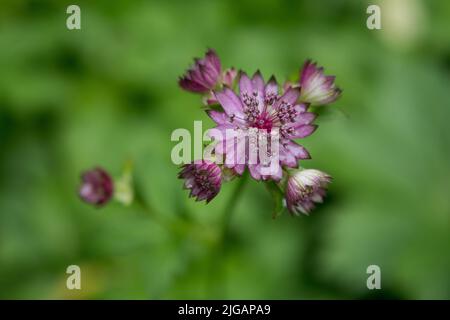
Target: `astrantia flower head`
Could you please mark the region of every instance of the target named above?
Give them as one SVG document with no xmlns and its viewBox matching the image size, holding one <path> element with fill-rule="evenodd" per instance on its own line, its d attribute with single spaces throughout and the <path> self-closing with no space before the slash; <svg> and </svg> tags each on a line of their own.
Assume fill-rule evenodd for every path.
<svg viewBox="0 0 450 320">
<path fill-rule="evenodd" d="M 268 175 L 262 172 L 263 164 L 259 162 L 253 163 L 248 163 L 249 154 L 245 155 L 246 160 L 244 164 L 240 163 L 233 163 L 226 165 L 233 168 L 241 175 L 247 165 L 253 178 L 257 180 L 268 179 L 280 180 L 282 176 L 281 164 L 288 167 L 297 167 L 298 160 L 311 158 L 308 151 L 302 146 L 292 140 L 306 137 L 314 132 L 317 126 L 312 123 L 316 117 L 314 113 L 307 112 L 307 104 L 297 104 L 299 96 L 299 89 L 290 87 L 283 94 L 279 93 L 278 84 L 273 76 L 266 84 L 258 70 L 251 79 L 243 71 L 240 75 L 239 84 L 239 96 L 227 87 L 223 91 L 215 92 L 215 96 L 225 112 L 213 110 L 208 111 L 209 116 L 215 121 L 219 130 L 223 132 L 224 140 L 217 144 L 216 153 L 227 156 L 230 149 L 236 150 L 241 153 L 259 152 L 257 148 L 253 148 L 248 139 L 226 140 L 226 130 L 231 129 L 237 132 L 256 132 L 255 136 L 259 136 L 276 131 L 279 135 L 279 161 L 278 170 Z"/>
<path fill-rule="evenodd" d="M 209 50 L 204 59 L 196 59 L 195 64 L 179 81 L 180 86 L 186 90 L 202 94 L 206 112 L 215 123 L 215 127 L 206 132 L 213 143 L 206 147 L 210 153 L 203 156 L 207 159 L 184 165 L 178 177 L 184 179 L 184 187 L 190 190 L 190 196 L 195 197 L 197 201 L 211 201 L 219 192 L 222 184 L 234 179 L 245 179 L 250 175 L 254 180 L 263 181 L 268 189 L 274 201 L 273 217 L 276 217 L 283 212 L 285 207 L 293 214 L 309 214 L 317 202 L 322 202 L 331 179 L 329 175 L 315 169 L 299 170 L 299 161 L 311 158 L 309 152 L 295 140 L 310 136 L 318 128 L 314 123 L 317 114 L 311 112 L 310 106 L 328 104 L 336 100 L 342 91 L 334 85 L 334 76 L 325 76 L 322 68 L 308 60 L 304 65 L 298 82 L 284 81 L 280 87 L 273 76 L 266 83 L 258 70 L 251 78 L 243 71 L 238 72 L 233 68 L 222 71 L 220 61 L 214 51 Z M 241 193 L 238 188 L 231 201 Z M 241 189 L 242 182 L 236 185 Z"/>
<path fill-rule="evenodd" d="M 184 165 L 183 168 L 178 177 L 185 180 L 184 185 L 185 189 L 190 189 L 190 197 L 195 197 L 197 201 L 201 201 L 206 200 L 207 203 L 211 201 L 220 191 L 222 180 L 222 175 L 221 168 L 213 162 L 206 160 L 198 160 L 193 163 Z"/>
<path fill-rule="evenodd" d="M 334 85 L 335 76 L 324 76 L 323 67 L 317 67 L 316 63 L 312 63 L 309 59 L 304 64 L 300 77 L 300 84 L 301 90 L 300 101 L 309 103 L 313 105 L 325 105 L 333 102 L 341 95 L 341 90 Z"/>
<path fill-rule="evenodd" d="M 301 213 L 308 215 L 314 208 L 316 203 L 322 203 L 326 193 L 326 189 L 331 180 L 331 176 L 318 170 L 312 169 L 306 169 L 304 170 L 296 170 L 288 179 L 286 189 L 286 204 L 289 211 L 293 214 L 297 215 Z"/>
<path fill-rule="evenodd" d="M 221 65 L 220 60 L 214 50 L 210 49 L 206 52 L 204 59 L 196 58 L 193 66 L 186 72 L 184 76 L 179 79 L 179 85 L 184 89 L 196 93 L 206 93 L 211 90 L 215 88 L 219 81 L 221 76 Z"/>
<path fill-rule="evenodd" d="M 114 184 L 112 179 L 108 173 L 103 169 L 97 166 L 97 168 L 84 172 L 81 177 L 82 183 L 79 189 L 79 195 L 85 202 L 100 206 L 108 202 L 111 198 L 113 194 L 114 190 Z"/>
</svg>

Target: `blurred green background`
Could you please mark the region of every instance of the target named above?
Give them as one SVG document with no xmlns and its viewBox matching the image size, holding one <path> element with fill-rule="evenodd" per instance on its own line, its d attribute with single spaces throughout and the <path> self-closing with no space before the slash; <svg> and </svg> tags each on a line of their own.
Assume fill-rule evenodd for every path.
<svg viewBox="0 0 450 320">
<path fill-rule="evenodd" d="M 170 298 L 323 299 L 350 298 L 450 299 L 450 254 L 449 250 L 450 176 L 450 2 L 444 0 L 322 1 L 195 1 L 49 1 L 1 0 L 0 11 L 0 298 L 77 299 L 165 299 Z M 273 73 L 281 80 L 294 75 L 307 57 L 317 60 L 344 90 L 343 96 L 318 119 L 319 131 L 302 141 L 314 158 L 301 165 L 326 171 L 335 177 L 326 202 L 309 217 L 271 219 L 271 201 L 263 185 L 251 180 L 237 202 L 226 244 L 219 244 L 224 209 L 238 181 L 226 184 L 218 197 L 208 205 L 189 200 L 170 158 L 171 132 L 176 128 L 193 128 L 193 120 L 204 120 L 204 129 L 213 125 L 200 109 L 200 97 L 179 90 L 177 80 L 195 56 L 202 56 L 208 46 L 216 49 L 225 67 L 234 66 L 252 73 L 260 68 L 266 79 Z M 80 172 L 99 164 L 118 177 L 127 158 L 135 162 L 135 179 L 139 201 L 127 208 L 113 202 L 100 210 L 81 202 L 77 195 Z M 366 8 L 371 2 L 382 5 L 382 30 L 366 29 Z M 66 290 L 66 267 L 73 264 L 82 267 L 82 290 Z M 366 267 L 372 264 L 380 265 L 382 291 L 366 289 Z M 77 3 L 81 8 L 81 30 L 66 30 L 67 5 Z"/>
</svg>

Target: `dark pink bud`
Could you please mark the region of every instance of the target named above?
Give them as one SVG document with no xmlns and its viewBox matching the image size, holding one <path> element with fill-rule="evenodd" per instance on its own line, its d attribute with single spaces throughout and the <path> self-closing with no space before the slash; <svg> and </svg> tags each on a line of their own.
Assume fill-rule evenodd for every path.
<svg viewBox="0 0 450 320">
<path fill-rule="evenodd" d="M 196 93 L 205 93 L 215 88 L 218 83 L 220 79 L 221 73 L 221 65 L 220 60 L 214 50 L 210 49 L 206 52 L 204 59 L 195 59 L 194 64 L 179 80 L 179 85 L 184 89 Z"/>
<path fill-rule="evenodd" d="M 216 164 L 210 161 L 204 160 L 199 160 L 190 164 L 184 165 L 183 168 L 178 177 L 185 180 L 183 188 L 190 189 L 190 197 L 196 197 L 196 201 L 201 201 L 206 200 L 207 203 L 211 201 L 219 192 L 221 187 L 222 177 L 221 168 Z"/>
<path fill-rule="evenodd" d="M 82 200 L 86 201 L 85 202 L 99 206 L 103 205 L 108 202 L 111 198 L 113 194 L 114 190 L 114 184 L 112 179 L 108 173 L 103 169 L 99 167 L 95 167 L 97 168 L 90 170 L 83 173 L 81 177 L 82 183 L 79 189 L 79 194 Z"/>
</svg>

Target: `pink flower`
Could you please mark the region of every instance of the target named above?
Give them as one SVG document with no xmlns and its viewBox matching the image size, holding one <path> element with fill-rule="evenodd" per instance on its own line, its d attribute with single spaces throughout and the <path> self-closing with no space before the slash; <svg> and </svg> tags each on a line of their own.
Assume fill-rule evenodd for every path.
<svg viewBox="0 0 450 320">
<path fill-rule="evenodd" d="M 206 53 L 204 58 L 200 59 L 196 58 L 193 66 L 186 72 L 184 76 L 179 78 L 179 85 L 185 90 L 190 91 L 196 93 L 206 93 L 211 90 L 215 88 L 218 83 L 220 79 L 221 73 L 221 65 L 220 60 L 214 50 L 210 49 Z"/>
<path fill-rule="evenodd" d="M 103 169 L 97 166 L 97 168 L 84 172 L 81 177 L 82 181 L 79 191 L 80 196 L 85 202 L 93 204 L 99 206 L 106 204 L 111 198 L 113 194 L 114 190 L 114 184 L 112 179 L 108 173 Z"/>
<path fill-rule="evenodd" d="M 226 166 L 234 169 L 239 175 L 248 167 L 251 175 L 255 180 L 266 179 L 280 180 L 282 176 L 281 164 L 288 167 L 297 167 L 298 159 L 309 159 L 310 155 L 304 147 L 296 143 L 293 139 L 308 137 L 314 132 L 317 126 L 312 124 L 316 116 L 312 113 L 306 111 L 308 105 L 296 103 L 299 97 L 299 89 L 290 87 L 280 96 L 278 89 L 278 84 L 273 76 L 266 84 L 258 70 L 251 79 L 244 73 L 240 73 L 239 86 L 239 95 L 235 94 L 231 89 L 227 88 L 219 92 L 214 92 L 217 100 L 223 108 L 224 112 L 209 109 L 208 114 L 217 124 L 216 128 L 222 132 L 223 139 L 216 146 L 216 154 L 223 155 L 227 158 L 225 162 Z M 255 146 L 249 138 L 239 139 L 227 139 L 226 134 L 227 129 L 235 131 L 238 135 L 242 132 L 250 132 L 259 137 L 269 134 L 278 133 L 278 161 L 275 171 L 268 173 L 264 169 L 264 160 L 257 156 L 256 162 L 249 161 L 252 152 L 258 153 L 259 144 Z M 230 150 L 236 150 L 237 155 L 244 161 L 230 161 L 230 157 L 236 155 Z M 276 148 L 269 143 L 267 152 L 271 153 Z"/>
<path fill-rule="evenodd" d="M 317 68 L 316 63 L 312 63 L 309 59 L 305 63 L 301 72 L 300 83 L 301 90 L 300 101 L 314 105 L 325 105 L 334 102 L 340 95 L 342 91 L 334 85 L 335 76 L 325 76 L 323 72 L 323 67 Z"/>
<path fill-rule="evenodd" d="M 286 193 L 286 204 L 289 211 L 293 214 L 299 215 L 301 213 L 308 215 L 314 208 L 316 203 L 322 203 L 326 193 L 326 189 L 331 180 L 331 176 L 318 170 L 312 169 L 307 169 L 303 170 L 299 170 L 290 176 L 287 182 Z"/>
<path fill-rule="evenodd" d="M 193 163 L 184 165 L 182 171 L 179 173 L 178 178 L 185 179 L 184 186 L 187 189 L 191 189 L 189 197 L 196 197 L 196 201 L 201 201 L 206 200 L 207 203 L 211 201 L 220 191 L 222 180 L 222 173 L 220 167 L 216 164 L 210 161 L 204 160 L 198 160 Z"/>
</svg>

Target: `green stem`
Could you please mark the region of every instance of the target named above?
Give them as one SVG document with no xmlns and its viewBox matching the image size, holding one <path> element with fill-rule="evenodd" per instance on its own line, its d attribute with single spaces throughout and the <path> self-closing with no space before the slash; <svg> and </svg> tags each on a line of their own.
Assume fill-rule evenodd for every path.
<svg viewBox="0 0 450 320">
<path fill-rule="evenodd" d="M 229 228 L 232 216 L 234 212 L 240 197 L 243 192 L 243 189 L 248 179 L 248 172 L 245 172 L 242 177 L 240 177 L 223 211 L 221 228 L 218 243 L 212 249 L 210 257 L 208 291 L 209 293 L 208 298 L 224 298 L 226 293 L 223 285 L 225 276 L 224 271 L 222 268 L 221 262 L 224 256 L 227 244 L 227 240 L 229 233 Z"/>
<path fill-rule="evenodd" d="M 224 209 L 222 217 L 223 221 L 222 222 L 222 226 L 221 241 L 223 242 L 227 236 L 232 216 L 237 204 L 240 197 L 243 192 L 243 189 L 248 179 L 248 172 L 245 172 L 239 179 L 235 188 L 227 204 Z"/>
</svg>

